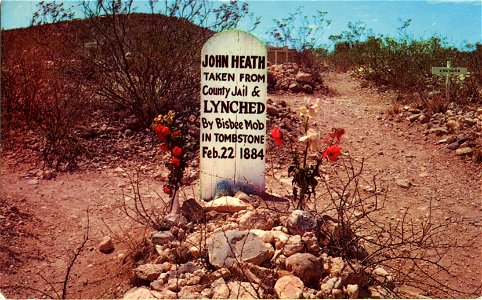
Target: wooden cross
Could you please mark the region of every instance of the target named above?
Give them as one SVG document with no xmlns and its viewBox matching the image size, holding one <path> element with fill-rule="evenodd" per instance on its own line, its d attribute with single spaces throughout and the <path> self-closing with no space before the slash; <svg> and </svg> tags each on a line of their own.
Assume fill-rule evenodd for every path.
<svg viewBox="0 0 482 300">
<path fill-rule="evenodd" d="M 432 74 L 435 75 L 445 75 L 446 77 L 445 86 L 446 84 L 446 98 L 447 102 L 450 102 L 450 75 L 462 75 L 467 73 L 467 68 L 462 68 L 458 67 L 454 68 L 451 67 L 451 61 L 447 61 L 447 67 L 432 67 Z"/>
</svg>

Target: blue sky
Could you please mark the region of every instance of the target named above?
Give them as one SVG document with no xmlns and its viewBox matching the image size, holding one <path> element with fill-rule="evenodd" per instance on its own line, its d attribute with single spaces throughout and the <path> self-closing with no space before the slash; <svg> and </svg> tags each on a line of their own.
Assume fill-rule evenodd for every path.
<svg viewBox="0 0 482 300">
<path fill-rule="evenodd" d="M 261 23 L 253 33 L 263 40 L 267 31 L 273 27 L 273 19 L 279 19 L 287 16 L 288 12 L 294 12 L 298 7 L 302 7 L 302 11 L 309 16 L 316 10 L 327 11 L 327 18 L 333 21 L 320 38 L 327 42 L 329 35 L 338 34 L 347 29 L 348 22 L 361 20 L 377 34 L 396 35 L 396 29 L 400 24 L 400 20 L 413 19 L 408 32 L 416 37 L 428 37 L 434 34 L 446 36 L 449 44 L 458 47 L 468 43 L 482 42 L 482 0 L 441 0 L 419 1 L 336 1 L 253 1 L 248 1 L 251 11 L 257 16 L 261 17 Z M 19 28 L 28 26 L 35 8 L 36 1 L 14 0 L 2 0 L 1 25 L 3 29 Z M 144 6 L 142 1 L 138 0 L 136 5 L 141 11 Z M 75 1 L 64 1 L 75 5 Z M 245 29 L 242 23 L 240 29 Z"/>
</svg>

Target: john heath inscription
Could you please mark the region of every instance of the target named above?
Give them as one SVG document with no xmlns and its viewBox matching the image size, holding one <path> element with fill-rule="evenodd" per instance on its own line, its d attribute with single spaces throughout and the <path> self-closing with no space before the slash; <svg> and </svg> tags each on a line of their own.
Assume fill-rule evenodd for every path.
<svg viewBox="0 0 482 300">
<path fill-rule="evenodd" d="M 235 184 L 251 185 L 256 189 L 264 190 L 265 145 L 266 139 L 266 101 L 267 79 L 267 60 L 266 49 L 260 41 L 250 34 L 240 31 L 229 31 L 218 33 L 206 42 L 202 50 L 201 63 L 201 199 L 212 199 L 218 182 L 228 180 Z"/>
</svg>

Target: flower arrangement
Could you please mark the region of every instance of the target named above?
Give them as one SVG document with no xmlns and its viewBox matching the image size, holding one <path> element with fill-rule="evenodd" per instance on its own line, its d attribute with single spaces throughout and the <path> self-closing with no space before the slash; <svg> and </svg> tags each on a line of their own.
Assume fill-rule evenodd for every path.
<svg viewBox="0 0 482 300">
<path fill-rule="evenodd" d="M 324 159 L 334 162 L 336 162 L 341 155 L 342 148 L 339 145 L 345 130 L 341 128 L 333 128 L 331 133 L 328 134 L 330 139 L 324 141 L 320 138 L 320 134 L 314 129 L 309 127 L 311 119 L 316 117 L 319 104 L 319 99 L 307 99 L 305 105 L 300 107 L 300 115 L 303 128 L 305 133 L 298 140 L 305 143 L 304 149 L 301 156 L 296 152 L 292 150 L 292 163 L 288 169 L 288 175 L 293 177 L 292 183 L 293 187 L 293 200 L 297 205 L 296 209 L 303 209 L 305 202 L 309 200 L 314 193 L 318 182 L 316 178 L 320 177 L 319 168 Z M 276 146 L 283 146 L 283 134 L 277 127 L 270 132 Z M 310 164 L 309 160 L 310 152 L 316 155 Z"/>
<path fill-rule="evenodd" d="M 161 143 L 159 147 L 162 152 L 166 153 L 170 153 L 169 159 L 165 164 L 170 171 L 166 183 L 163 188 L 164 193 L 170 196 L 171 200 L 171 209 L 172 209 L 177 191 L 178 191 L 188 162 L 192 157 L 188 154 L 193 152 L 187 149 L 192 146 L 191 139 L 184 128 L 181 123 L 176 121 L 176 113 L 170 110 L 166 115 L 158 115 L 154 120 L 151 127 L 156 133 Z"/>
</svg>

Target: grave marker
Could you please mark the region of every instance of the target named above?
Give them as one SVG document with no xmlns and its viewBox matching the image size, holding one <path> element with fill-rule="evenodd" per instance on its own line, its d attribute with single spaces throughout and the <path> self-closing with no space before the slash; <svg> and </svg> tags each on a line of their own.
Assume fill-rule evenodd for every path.
<svg viewBox="0 0 482 300">
<path fill-rule="evenodd" d="M 221 181 L 228 180 L 234 185 L 240 184 L 250 186 L 257 190 L 264 191 L 265 187 L 266 121 L 267 69 L 267 51 L 264 45 L 254 36 L 245 32 L 235 30 L 222 32 L 215 35 L 206 42 L 201 51 L 201 116 L 200 151 L 200 167 L 201 199 L 213 199 L 217 184 Z"/>
<path fill-rule="evenodd" d="M 447 60 L 447 67 L 432 67 L 432 71 L 431 69 L 433 75 L 445 75 L 446 77 L 445 86 L 446 84 L 446 99 L 449 103 L 450 101 L 450 75 L 462 75 L 467 73 L 467 68 L 459 68 L 461 67 L 453 68 L 451 66 L 451 62 Z"/>
</svg>

